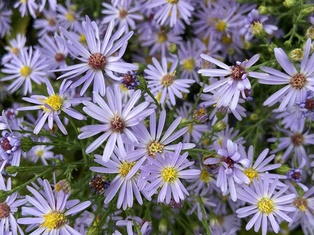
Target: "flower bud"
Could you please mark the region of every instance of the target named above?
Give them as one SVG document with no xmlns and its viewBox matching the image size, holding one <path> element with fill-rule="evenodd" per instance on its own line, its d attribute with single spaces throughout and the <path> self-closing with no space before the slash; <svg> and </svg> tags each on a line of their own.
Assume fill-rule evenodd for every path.
<svg viewBox="0 0 314 235">
<path fill-rule="evenodd" d="M 251 33 L 258 38 L 263 38 L 265 35 L 265 31 L 262 23 L 258 22 L 254 22 L 251 26 Z"/>
<path fill-rule="evenodd" d="M 18 172 L 19 168 L 20 167 L 14 166 L 9 166 L 7 167 L 6 167 L 5 171 L 9 174 L 14 174 Z"/>
<path fill-rule="evenodd" d="M 290 57 L 292 61 L 297 61 L 295 62 L 300 61 L 301 61 L 304 55 L 303 52 L 303 50 L 299 48 L 293 50 L 289 53 L 289 57 Z"/>
<path fill-rule="evenodd" d="M 286 175 L 291 169 L 288 165 L 281 165 L 280 167 L 276 169 L 276 171 L 277 173 L 282 175 Z"/>
<path fill-rule="evenodd" d="M 217 132 L 224 130 L 226 127 L 227 126 L 225 122 L 221 121 L 219 121 L 214 125 L 213 129 L 216 133 Z"/>
<path fill-rule="evenodd" d="M 168 48 L 169 52 L 172 54 L 177 54 L 178 49 L 176 44 L 173 43 L 169 45 Z"/>
<path fill-rule="evenodd" d="M 291 8 L 297 5 L 298 4 L 298 0 L 285 0 L 283 3 L 284 6 L 288 8 Z"/>
<path fill-rule="evenodd" d="M 314 27 L 312 26 L 308 28 L 306 32 L 306 37 L 311 39 L 314 40 Z"/>
</svg>

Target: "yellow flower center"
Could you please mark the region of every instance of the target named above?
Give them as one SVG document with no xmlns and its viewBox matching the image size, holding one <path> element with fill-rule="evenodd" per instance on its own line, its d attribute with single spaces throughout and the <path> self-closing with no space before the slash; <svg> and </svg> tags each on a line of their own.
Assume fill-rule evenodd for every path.
<svg viewBox="0 0 314 235">
<path fill-rule="evenodd" d="M 136 163 L 137 162 L 129 162 L 123 161 L 120 166 L 119 173 L 124 177 L 126 177 L 129 172 L 133 167 Z"/>
<path fill-rule="evenodd" d="M 174 79 L 174 75 L 166 74 L 167 75 L 163 75 L 165 76 L 163 77 L 161 82 L 163 86 L 168 87 L 173 84 Z"/>
<path fill-rule="evenodd" d="M 57 211 L 52 211 L 44 216 L 44 222 L 39 226 L 49 229 L 49 230 L 58 229 L 67 223 L 68 220 L 64 214 Z"/>
<path fill-rule="evenodd" d="M 227 23 L 224 21 L 218 21 L 216 25 L 216 29 L 221 32 L 225 31 L 227 27 Z"/>
<path fill-rule="evenodd" d="M 192 71 L 194 69 L 195 63 L 194 59 L 192 58 L 190 58 L 183 61 L 183 67 L 187 70 Z"/>
<path fill-rule="evenodd" d="M 20 0 L 21 3 L 26 3 L 28 1 L 26 0 Z"/>
<path fill-rule="evenodd" d="M 298 73 L 294 75 L 290 80 L 290 85 L 294 88 L 298 90 L 302 89 L 306 84 L 307 82 L 306 76 L 300 73 Z"/>
<path fill-rule="evenodd" d="M 209 173 L 206 169 L 203 169 L 201 172 L 200 176 L 200 180 L 206 183 L 210 182 L 211 178 L 210 174 Z"/>
<path fill-rule="evenodd" d="M 57 111 L 61 109 L 63 104 L 62 98 L 59 96 L 55 94 L 54 94 L 50 96 L 43 102 L 48 105 L 55 111 Z M 50 111 L 52 110 L 44 106 L 42 106 L 42 109 L 46 112 Z"/>
<path fill-rule="evenodd" d="M 168 3 L 175 4 L 179 2 L 179 0 L 167 0 Z"/>
<path fill-rule="evenodd" d="M 84 34 L 80 34 L 79 38 L 79 42 L 84 43 L 82 44 L 87 44 L 86 39 L 86 35 Z"/>
<path fill-rule="evenodd" d="M 153 142 L 149 144 L 147 149 L 148 151 L 148 155 L 151 157 L 155 158 L 155 153 L 162 153 L 164 149 L 164 145 L 163 145 L 160 143 L 156 141 Z"/>
<path fill-rule="evenodd" d="M 297 208 L 303 212 L 305 212 L 306 208 L 307 210 L 307 206 L 308 204 L 307 199 L 300 197 L 297 198 L 296 197 L 293 203 L 293 205 L 297 207 Z"/>
<path fill-rule="evenodd" d="M 167 37 L 166 33 L 162 32 L 158 34 L 157 38 L 157 42 L 159 43 L 163 43 L 167 41 Z"/>
<path fill-rule="evenodd" d="M 167 167 L 162 170 L 161 175 L 163 179 L 163 181 L 168 183 L 172 183 L 178 178 L 177 174 L 177 170 L 172 167 Z"/>
<path fill-rule="evenodd" d="M 264 197 L 257 202 L 257 207 L 260 212 L 264 214 L 268 214 L 267 215 L 273 212 L 274 210 L 274 203 L 271 199 L 267 197 Z"/>
<path fill-rule="evenodd" d="M 244 174 L 250 179 L 250 183 L 252 183 L 255 177 L 256 180 L 257 178 L 258 180 L 258 175 L 257 171 L 251 168 L 244 170 Z"/>
<path fill-rule="evenodd" d="M 73 12 L 69 12 L 65 14 L 66 19 L 70 22 L 76 21 L 75 20 L 75 16 Z"/>
<path fill-rule="evenodd" d="M 37 150 L 35 154 L 39 157 L 42 157 L 44 153 L 45 152 L 41 149 Z"/>
<path fill-rule="evenodd" d="M 221 41 L 223 44 L 227 44 L 228 45 L 232 43 L 232 38 L 227 36 L 226 34 L 223 34 L 221 40 Z"/>
<path fill-rule="evenodd" d="M 25 65 L 26 66 L 24 66 L 20 69 L 20 73 L 23 77 L 27 77 L 32 73 L 32 69 L 29 67 Z"/>
</svg>

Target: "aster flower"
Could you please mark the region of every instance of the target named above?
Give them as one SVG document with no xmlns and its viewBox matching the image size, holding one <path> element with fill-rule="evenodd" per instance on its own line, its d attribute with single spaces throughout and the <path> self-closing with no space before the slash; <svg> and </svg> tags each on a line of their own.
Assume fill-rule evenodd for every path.
<svg viewBox="0 0 314 235">
<path fill-rule="evenodd" d="M 18 192 L 15 192 L 9 196 L 2 202 L 0 204 L 0 234 L 5 234 L 3 235 L 9 234 L 16 235 L 20 234 L 24 234 L 22 230 L 18 224 L 14 215 L 17 212 L 18 208 L 26 203 L 26 199 L 18 199 Z M 4 179 L 0 173 L 0 190 L 9 191 L 11 190 L 11 178 L 7 178 L 6 185 Z"/>
<path fill-rule="evenodd" d="M 135 21 L 142 20 L 143 18 L 144 17 L 136 12 L 139 11 L 139 7 L 133 7 L 131 6 L 131 2 L 125 3 L 120 3 L 114 6 L 111 5 L 107 3 L 103 2 L 102 4 L 105 9 L 101 12 L 106 16 L 104 17 L 103 18 L 102 23 L 107 24 L 113 19 L 115 20 L 115 25 L 119 24 L 119 28 L 126 26 L 126 31 L 128 32 L 129 30 L 129 26 L 132 30 L 136 30 L 136 26 Z"/>
<path fill-rule="evenodd" d="M 247 185 L 243 185 L 243 189 L 241 188 L 238 189 L 238 193 L 239 199 L 245 201 L 251 205 L 238 209 L 236 212 L 239 218 L 244 218 L 254 214 L 254 215 L 246 225 L 246 230 L 250 229 L 254 226 L 254 231 L 257 233 L 262 225 L 262 234 L 267 235 L 268 223 L 270 223 L 272 228 L 275 233 L 278 233 L 280 228 L 279 223 L 282 221 L 292 222 L 292 218 L 287 215 L 287 213 L 295 211 L 295 209 L 292 205 L 293 200 L 297 196 L 294 194 L 287 194 L 288 186 L 283 187 L 278 191 L 276 190 L 278 186 L 278 177 L 274 181 L 270 181 L 268 174 L 266 173 L 263 179 L 255 180 L 254 179 L 252 187 L 248 187 Z"/>
<path fill-rule="evenodd" d="M 42 13 L 44 17 L 45 18 L 40 19 L 36 19 L 34 23 L 34 28 L 39 29 L 38 36 L 41 37 L 45 35 L 52 37 L 59 30 L 59 26 L 60 26 L 57 19 L 57 15 L 55 10 L 49 10 L 49 11 L 44 9 Z"/>
<path fill-rule="evenodd" d="M 239 149 L 240 154 L 249 160 L 250 164 L 247 167 L 243 168 L 243 171 L 246 176 L 250 179 L 250 184 L 252 184 L 254 179 L 259 180 L 259 179 L 264 177 L 266 171 L 270 180 L 274 180 L 274 178 L 285 179 L 286 179 L 286 176 L 284 176 L 276 174 L 269 173 L 267 172 L 278 168 L 282 165 L 278 163 L 276 164 L 268 164 L 275 159 L 275 155 L 273 154 L 267 157 L 269 150 L 268 148 L 264 149 L 258 156 L 255 160 L 254 157 L 254 149 L 252 145 L 249 148 L 247 155 L 242 145 Z"/>
<path fill-rule="evenodd" d="M 65 5 L 65 7 L 60 4 L 57 5 L 57 19 L 60 25 L 66 29 L 76 30 L 79 24 L 80 16 L 81 11 L 77 11 L 75 5 L 71 3 L 71 0 L 66 0 Z"/>
<path fill-rule="evenodd" d="M 17 34 L 16 38 L 14 38 L 9 41 L 9 45 L 4 47 L 8 52 L 8 53 L 3 56 L 1 62 L 3 65 L 7 63 L 13 59 L 15 54 L 17 56 L 18 56 L 22 50 L 27 49 L 27 47 L 25 47 L 26 42 L 26 38 L 25 35 L 19 34 Z"/>
<path fill-rule="evenodd" d="M 22 17 L 27 16 L 29 14 L 35 19 L 37 18 L 36 11 L 38 8 L 38 4 L 34 1 L 36 0 L 29 0 L 25 1 L 18 1 L 14 4 L 14 8 L 18 8 L 20 13 Z"/>
<path fill-rule="evenodd" d="M 304 116 L 305 117 L 307 118 L 311 121 L 313 121 L 314 119 L 314 94 L 312 91 L 308 91 L 307 94 L 306 98 L 304 100 L 300 100 L 302 101 L 296 103 L 299 108 L 298 110 L 299 110 L 303 118 L 304 119 L 300 118 L 301 120 L 305 120 Z"/>
<path fill-rule="evenodd" d="M 314 53 L 310 58 L 311 39 L 308 39 L 304 47 L 304 55 L 299 66 L 299 72 L 295 67 L 290 61 L 287 56 L 283 49 L 279 48 L 274 49 L 275 56 L 278 62 L 283 69 L 286 73 L 280 71 L 269 67 L 265 67 L 261 66 L 261 70 L 269 74 L 259 75 L 255 76 L 261 84 L 277 85 L 288 84 L 276 92 L 267 99 L 263 104 L 266 106 L 271 106 L 279 102 L 280 104 L 278 110 L 280 111 L 284 111 L 286 107 L 291 108 L 298 102 L 306 100 L 308 91 L 314 91 Z"/>
<path fill-rule="evenodd" d="M 122 99 L 120 90 L 118 85 L 114 85 L 113 91 L 109 86 L 107 89 L 106 96 L 107 100 L 105 101 L 96 93 L 94 93 L 94 99 L 96 104 L 87 101 L 83 102 L 86 107 L 83 108 L 83 111 L 93 118 L 102 123 L 100 124 L 88 125 L 81 128 L 82 133 L 77 137 L 80 139 L 85 139 L 98 134 L 103 133 L 98 138 L 87 147 L 86 153 L 90 153 L 96 150 L 101 144 L 107 140 L 106 146 L 103 151 L 103 161 L 107 162 L 112 154 L 115 144 L 118 144 L 119 149 L 124 149 L 124 146 L 122 138 L 122 134 L 125 134 L 129 140 L 136 143 L 138 140 L 134 133 L 130 128 L 131 127 L 136 125 L 153 112 L 153 109 L 148 108 L 150 102 L 143 102 L 139 105 L 135 106 L 136 102 L 140 99 L 141 94 L 140 90 L 135 91 L 126 105 L 122 109 Z"/>
<path fill-rule="evenodd" d="M 285 129 L 289 129 L 288 128 L 292 131 L 297 131 L 302 129 L 303 130 L 305 126 L 306 117 L 305 117 L 303 113 L 305 113 L 309 110 L 301 108 L 301 106 L 305 107 L 301 103 L 300 107 L 297 105 L 290 109 L 286 109 L 285 111 L 279 111 L 278 109 L 274 109 L 273 111 L 276 115 L 277 113 L 279 114 L 275 116 L 276 119 L 280 119 L 281 120 L 281 124 L 283 125 Z M 309 116 L 306 116 L 311 120 L 310 114 Z"/>
<path fill-rule="evenodd" d="M 35 104 L 34 106 L 21 107 L 17 109 L 20 111 L 42 110 L 39 119 L 36 121 L 35 126 L 33 133 L 37 135 L 44 125 L 47 120 L 48 122 L 48 127 L 51 131 L 53 127 L 53 122 L 55 122 L 62 133 L 66 135 L 67 131 L 61 121 L 59 116 L 63 112 L 73 118 L 80 120 L 86 120 L 85 116 L 80 113 L 72 108 L 70 106 L 81 103 L 83 100 L 87 100 L 89 98 L 72 98 L 70 93 L 69 86 L 71 85 L 71 81 L 64 80 L 59 87 L 59 91 L 57 95 L 48 79 L 46 82 L 48 97 L 41 95 L 33 95 L 29 98 L 24 96 L 23 100 Z"/>
<path fill-rule="evenodd" d="M 12 10 L 7 10 L 5 6 L 4 2 L 0 2 L 0 34 L 0 38 L 2 38 L 4 37 L 6 33 L 10 31 L 11 27 L 10 28 L 11 20 Z"/>
<path fill-rule="evenodd" d="M 160 93 L 161 95 L 159 103 L 164 104 L 167 98 L 169 98 L 171 105 L 175 106 L 176 102 L 175 97 L 182 98 L 182 92 L 189 93 L 190 84 L 194 83 L 194 81 L 189 79 L 176 79 L 175 72 L 178 63 L 177 59 L 173 62 L 168 72 L 167 58 L 163 57 L 160 64 L 157 59 L 153 58 L 153 65 L 148 65 L 148 69 L 143 70 L 147 75 L 148 82 L 148 86 L 153 94 Z"/>
<path fill-rule="evenodd" d="M 189 23 L 189 19 L 192 15 L 192 13 L 194 9 L 187 0 L 153 0 L 146 5 L 147 8 L 157 8 L 154 18 L 158 21 L 156 22 L 162 25 L 163 25 L 167 22 L 169 22 L 170 27 L 172 27 L 176 24 L 179 17 L 183 19 L 188 25 Z"/>
<path fill-rule="evenodd" d="M 42 48 L 40 48 L 41 53 L 44 58 L 45 56 L 45 60 L 47 64 L 47 68 L 49 71 L 54 69 L 63 68 L 67 67 L 66 60 L 67 54 L 68 56 L 68 51 L 64 45 L 65 44 L 61 43 L 53 38 L 46 35 L 39 39 L 39 43 L 41 44 Z"/>
<path fill-rule="evenodd" d="M 48 164 L 47 160 L 55 158 L 54 157 L 54 152 L 50 151 L 51 150 L 52 150 L 54 146 L 49 146 L 46 144 L 50 142 L 50 140 L 46 137 L 39 137 L 37 141 L 35 142 L 43 142 L 44 145 L 36 145 L 31 148 L 26 154 L 26 157 L 31 161 L 35 163 L 40 159 L 43 165 L 48 165 Z"/>
<path fill-rule="evenodd" d="M 188 153 L 186 152 L 181 155 L 180 152 L 182 149 L 182 143 L 179 143 L 174 153 L 168 152 L 163 155 L 160 154 L 156 154 L 156 158 L 148 158 L 149 162 L 147 165 L 142 167 L 141 170 L 150 174 L 145 177 L 145 181 L 151 182 L 144 189 L 149 197 L 158 192 L 158 202 L 164 202 L 168 205 L 170 203 L 172 198 L 176 203 L 178 203 L 186 198 L 189 194 L 184 186 L 181 181 L 181 179 L 188 179 L 199 178 L 200 170 L 196 169 L 185 169 L 194 164 L 195 163 L 187 160 Z"/>
<path fill-rule="evenodd" d="M 240 96 L 241 97 L 246 100 L 247 96 L 246 90 L 251 90 L 251 84 L 249 80 L 249 76 L 255 77 L 259 73 L 255 72 L 249 72 L 246 70 L 258 61 L 259 55 L 257 54 L 248 60 L 241 62 L 237 61 L 235 66 L 229 66 L 220 61 L 209 56 L 201 53 L 201 57 L 205 60 L 217 65 L 223 69 L 200 69 L 198 72 L 205 76 L 223 77 L 222 79 L 204 88 L 204 92 L 214 92 L 213 99 L 217 100 L 217 108 L 223 107 L 230 107 L 231 111 L 235 109 L 239 101 Z"/>
<path fill-rule="evenodd" d="M 68 225 L 68 217 L 73 214 L 75 214 L 85 209 L 90 206 L 91 202 L 87 201 L 81 203 L 77 200 L 73 201 L 67 201 L 71 193 L 66 193 L 62 190 L 53 192 L 51 186 L 47 180 L 43 180 L 41 186 L 43 189 L 39 191 L 31 186 L 27 186 L 27 188 L 33 196 L 26 195 L 26 198 L 30 206 L 26 206 L 22 207 L 22 211 L 25 216 L 30 216 L 18 219 L 18 223 L 21 224 L 31 225 L 37 229 L 31 233 L 40 235 L 38 234 L 56 235 L 63 234 L 80 235 L 80 233 Z"/>
<path fill-rule="evenodd" d="M 167 115 L 164 109 L 160 114 L 158 124 L 157 123 L 156 112 L 153 112 L 150 116 L 149 132 L 144 123 L 140 123 L 132 128 L 133 131 L 138 140 L 138 143 L 133 144 L 136 148 L 135 150 L 128 152 L 126 158 L 130 161 L 134 161 L 144 157 L 144 158 L 149 157 L 155 158 L 157 153 L 162 154 L 168 151 L 174 151 L 177 147 L 178 144 L 171 144 L 176 140 L 186 133 L 188 130 L 187 126 L 175 132 L 180 123 L 182 119 L 181 117 L 176 118 L 169 127 L 166 131 L 164 131 L 166 119 Z M 192 148 L 196 145 L 195 144 L 189 143 L 182 143 L 182 149 L 184 150 Z"/>
<path fill-rule="evenodd" d="M 84 83 L 80 93 L 82 96 L 93 81 L 93 91 L 103 96 L 105 93 L 105 78 L 104 73 L 114 80 L 118 81 L 122 78 L 116 76 L 113 72 L 122 73 L 133 70 L 137 70 L 137 66 L 132 64 L 120 61 L 126 49 L 128 41 L 134 32 L 130 32 L 121 37 L 126 28 L 123 27 L 113 34 L 114 21 L 110 22 L 103 40 L 100 39 L 99 34 L 99 30 L 95 21 L 91 22 L 87 15 L 86 20 L 81 24 L 85 32 L 87 45 L 87 49 L 69 32 L 65 29 L 61 27 L 60 30 L 68 41 L 58 37 L 58 40 L 64 41 L 65 44 L 70 54 L 82 62 L 81 63 L 69 66 L 55 71 L 61 72 L 62 71 L 66 73 L 57 78 L 73 78 L 85 73 L 85 75 L 81 77 L 70 86 L 73 88 L 77 87 Z"/>
<path fill-rule="evenodd" d="M 26 95 L 28 93 L 32 93 L 32 85 L 31 81 L 32 81 L 40 85 L 41 83 L 45 81 L 46 71 L 45 73 L 46 66 L 45 62 L 41 57 L 39 50 L 34 51 L 31 46 L 28 51 L 24 50 L 21 51 L 19 57 L 15 56 L 10 63 L 3 64 L 6 67 L 2 69 L 2 73 L 10 75 L 4 77 L 0 79 L 0 81 L 7 81 L 14 80 L 8 87 L 9 92 L 13 93 L 19 89 L 24 83 L 23 95 Z"/>
<path fill-rule="evenodd" d="M 57 5 L 57 0 L 48 0 L 49 7 L 52 11 L 56 11 Z M 41 6 L 39 8 L 40 13 L 44 8 L 46 4 L 47 0 L 41 0 Z"/>
<path fill-rule="evenodd" d="M 142 164 L 146 160 L 143 158 L 136 162 L 130 162 L 125 160 L 126 158 L 125 153 L 115 148 L 114 154 L 111 155 L 110 159 L 106 162 L 102 161 L 102 155 L 95 155 L 95 162 L 99 163 L 102 167 L 90 167 L 90 171 L 91 170 L 98 173 L 109 174 L 117 174 L 111 182 L 109 187 L 105 190 L 104 194 L 105 198 L 104 203 L 107 204 L 116 196 L 119 190 L 117 205 L 117 208 L 120 209 L 122 205 L 123 211 L 133 206 L 134 195 L 139 204 L 142 205 L 143 201 L 139 190 L 137 185 L 138 179 L 138 173 Z"/>
<path fill-rule="evenodd" d="M 309 134 L 308 135 L 309 131 L 304 132 L 303 134 L 303 129 L 295 130 L 297 131 L 292 131 L 281 129 L 279 130 L 284 133 L 287 137 L 281 137 L 279 138 L 279 142 L 277 148 L 271 151 L 271 153 L 276 153 L 282 150 L 286 149 L 282 157 L 283 162 L 287 161 L 291 155 L 291 153 L 294 153 L 294 155 L 299 165 L 306 165 L 309 163 L 308 154 L 306 153 L 305 146 L 314 144 L 314 134 Z M 270 138 L 266 141 L 273 143 L 277 142 L 277 138 Z"/>
<path fill-rule="evenodd" d="M 127 234 L 130 235 L 134 235 L 136 231 L 137 230 L 133 231 L 134 222 L 135 224 L 136 222 L 139 227 L 141 232 L 141 234 L 147 235 L 151 233 L 152 229 L 152 223 L 141 218 L 137 216 L 127 216 L 125 220 L 120 220 L 116 222 L 116 225 L 119 226 L 124 227 L 124 225 L 127 229 Z"/>
<path fill-rule="evenodd" d="M 224 196 L 230 191 L 230 196 L 233 201 L 237 201 L 237 195 L 238 193 L 237 186 L 244 184 L 249 184 L 250 180 L 243 172 L 241 169 L 243 167 L 248 167 L 250 163 L 248 159 L 243 157 L 240 153 L 238 149 L 238 144 L 234 143 L 229 139 L 225 139 L 220 146 L 216 141 L 214 144 L 215 150 L 219 157 L 215 158 L 211 157 L 207 158 L 204 162 L 205 165 L 217 165 L 218 169 L 217 181 L 217 185 L 221 190 Z"/>
</svg>

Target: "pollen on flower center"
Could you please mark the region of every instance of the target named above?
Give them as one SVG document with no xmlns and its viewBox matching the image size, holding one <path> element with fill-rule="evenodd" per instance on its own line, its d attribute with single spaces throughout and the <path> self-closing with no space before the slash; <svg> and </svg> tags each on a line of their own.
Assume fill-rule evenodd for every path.
<svg viewBox="0 0 314 235">
<path fill-rule="evenodd" d="M 76 21 L 75 20 L 75 16 L 73 12 L 69 12 L 65 14 L 65 18 L 70 22 Z"/>
<path fill-rule="evenodd" d="M 23 77 L 27 77 L 28 76 L 32 73 L 32 69 L 29 67 L 25 65 L 26 66 L 24 66 L 20 69 L 20 73 Z"/>
<path fill-rule="evenodd" d="M 61 62 L 65 60 L 65 58 L 64 54 L 60 53 L 58 53 L 55 55 L 55 59 L 57 62 Z"/>
<path fill-rule="evenodd" d="M 4 149 L 6 151 L 11 150 L 13 146 L 11 146 L 10 141 L 6 138 L 5 138 L 1 141 L 1 145 L 2 149 Z"/>
<path fill-rule="evenodd" d="M 155 158 L 155 153 L 162 153 L 164 149 L 164 145 L 163 145 L 160 143 L 156 141 L 153 142 L 149 144 L 147 149 L 148 151 L 148 155 L 151 157 Z"/>
<path fill-rule="evenodd" d="M 296 197 L 293 203 L 293 205 L 303 212 L 307 209 L 307 205 L 308 205 L 307 199 L 301 197 L 297 197 L 297 199 Z"/>
<path fill-rule="evenodd" d="M 163 86 L 168 87 L 173 84 L 174 78 L 174 76 L 169 74 L 165 74 L 167 75 L 163 75 L 165 76 L 163 77 L 161 82 Z"/>
<path fill-rule="evenodd" d="M 88 43 L 86 41 L 86 35 L 84 34 L 80 34 L 79 38 L 79 42 L 83 43 L 84 44 Z"/>
<path fill-rule="evenodd" d="M 54 94 L 50 96 L 43 102 L 46 104 L 51 107 L 54 111 L 57 111 L 61 109 L 63 104 L 62 99 L 59 95 Z M 46 111 L 50 111 L 52 110 L 48 108 L 44 106 L 43 105 L 43 110 Z"/>
<path fill-rule="evenodd" d="M 298 146 L 302 145 L 302 144 L 304 140 L 304 138 L 302 134 L 300 133 L 296 133 L 290 137 L 291 139 L 291 143 L 292 141 L 293 145 Z"/>
<path fill-rule="evenodd" d="M 137 162 L 128 162 L 124 161 L 120 166 L 119 173 L 124 177 L 126 177 L 129 172 L 133 167 L 136 163 Z"/>
<path fill-rule="evenodd" d="M 221 32 L 225 31 L 227 27 L 227 23 L 224 21 L 218 21 L 216 25 L 216 29 Z"/>
<path fill-rule="evenodd" d="M 306 78 L 303 74 L 297 73 L 299 74 L 295 74 L 290 80 L 290 85 L 294 88 L 299 90 L 303 88 L 306 84 Z"/>
<path fill-rule="evenodd" d="M 116 114 L 115 115 L 111 120 L 110 123 L 111 130 L 114 132 L 122 132 L 124 130 L 125 126 L 125 124 L 123 120 Z"/>
<path fill-rule="evenodd" d="M 249 178 L 251 183 L 253 182 L 254 178 L 257 179 L 258 179 L 258 175 L 256 171 L 257 170 L 255 170 L 251 168 L 244 170 L 244 174 Z"/>
<path fill-rule="evenodd" d="M 36 155 L 39 157 L 42 157 L 44 153 L 45 152 L 41 149 L 36 151 Z"/>
<path fill-rule="evenodd" d="M 105 68 L 106 62 L 106 58 L 103 54 L 99 53 L 95 53 L 91 55 L 89 59 L 88 63 L 93 69 L 100 70 Z"/>
<path fill-rule="evenodd" d="M 192 71 L 194 69 L 195 63 L 194 59 L 192 58 L 190 58 L 183 61 L 183 67 L 187 70 Z"/>
<path fill-rule="evenodd" d="M 167 0 L 168 3 L 175 4 L 179 2 L 179 0 Z"/>
<path fill-rule="evenodd" d="M 0 219 L 3 219 L 9 217 L 10 213 L 10 207 L 6 204 L 8 203 L 2 202 L 4 203 L 0 203 Z"/>
<path fill-rule="evenodd" d="M 164 182 L 172 183 L 176 180 L 178 176 L 177 175 L 177 170 L 172 167 L 167 167 L 162 170 L 161 175 L 163 179 Z"/>
<path fill-rule="evenodd" d="M 58 229 L 67 223 L 67 218 L 64 214 L 57 211 L 52 211 L 44 216 L 44 222 L 39 226 L 49 229 L 49 230 Z"/>
<path fill-rule="evenodd" d="M 232 66 L 231 78 L 235 81 L 241 81 L 243 79 L 243 75 L 247 72 L 245 70 L 242 66 L 238 65 L 235 65 L 237 66 Z"/>
<path fill-rule="evenodd" d="M 201 172 L 200 176 L 200 180 L 206 183 L 208 183 L 211 179 L 211 177 L 209 173 L 206 169 L 203 169 Z"/>
<path fill-rule="evenodd" d="M 270 198 L 264 197 L 257 202 L 257 207 L 260 212 L 264 214 L 268 214 L 267 215 L 273 212 L 274 210 L 274 203 Z"/>
<path fill-rule="evenodd" d="M 162 32 L 158 34 L 157 39 L 158 43 L 163 43 L 167 41 L 167 36 L 165 32 Z"/>
</svg>

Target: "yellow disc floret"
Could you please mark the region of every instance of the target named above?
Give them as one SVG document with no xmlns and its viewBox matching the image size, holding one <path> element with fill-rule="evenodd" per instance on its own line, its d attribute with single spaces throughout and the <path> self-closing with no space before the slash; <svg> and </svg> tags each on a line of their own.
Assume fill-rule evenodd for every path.
<svg viewBox="0 0 314 235">
<path fill-rule="evenodd" d="M 250 179 L 250 183 L 252 183 L 255 177 L 255 179 L 258 179 L 258 173 L 253 168 L 249 168 L 245 170 L 244 169 L 244 174 Z"/>
<path fill-rule="evenodd" d="M 227 23 L 224 21 L 218 21 L 216 25 L 216 29 L 221 32 L 225 31 L 227 27 Z"/>
<path fill-rule="evenodd" d="M 155 157 L 155 153 L 162 153 L 164 149 L 164 145 L 163 145 L 160 143 L 156 141 L 153 142 L 148 145 L 147 151 L 148 149 L 148 154 L 149 156 L 154 158 Z"/>
<path fill-rule="evenodd" d="M 168 183 L 172 183 L 178 178 L 177 171 L 175 168 L 171 167 L 167 167 L 162 170 L 161 175 L 163 179 L 163 181 Z"/>
<path fill-rule="evenodd" d="M 259 211 L 263 214 L 267 214 L 265 215 L 271 214 L 274 210 L 274 203 L 271 199 L 267 197 L 264 197 L 257 202 L 257 207 Z"/>
<path fill-rule="evenodd" d="M 69 12 L 65 14 L 65 18 L 70 22 L 76 21 L 74 20 L 76 19 L 75 16 L 73 12 Z"/>
<path fill-rule="evenodd" d="M 63 102 L 62 98 L 58 95 L 56 94 L 54 94 L 50 96 L 45 100 L 44 99 L 44 103 L 47 104 L 51 109 L 47 108 L 46 106 L 43 106 L 42 109 L 47 112 L 48 111 L 53 111 L 51 110 L 52 108 L 54 112 L 55 111 L 61 110 L 60 109 L 62 108 Z"/>
<path fill-rule="evenodd" d="M 25 65 L 26 66 L 24 66 L 20 69 L 20 73 L 23 77 L 27 77 L 32 73 L 32 69 L 29 67 Z"/>
<path fill-rule="evenodd" d="M 210 174 L 209 173 L 206 169 L 203 169 L 201 172 L 200 176 L 200 180 L 206 183 L 210 182 L 211 178 Z"/>
<path fill-rule="evenodd" d="M 123 161 L 120 166 L 119 173 L 124 177 L 126 177 L 129 172 L 133 167 L 136 163 L 137 162 L 129 162 Z"/>
<path fill-rule="evenodd" d="M 195 62 L 193 58 L 188 58 L 190 59 L 187 59 L 183 61 L 183 65 L 184 69 L 191 71 L 193 70 L 195 66 Z"/>
<path fill-rule="evenodd" d="M 67 223 L 68 220 L 64 214 L 57 211 L 52 211 L 44 216 L 44 222 L 39 226 L 47 228 L 49 230 L 58 229 Z"/>
</svg>

